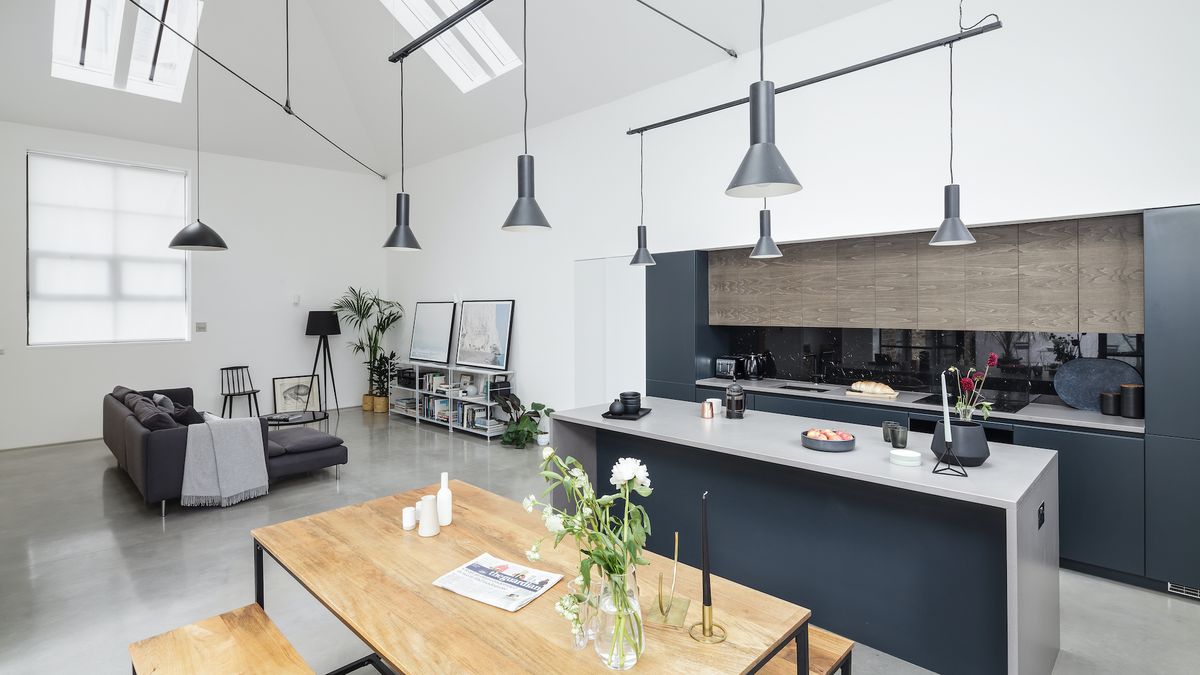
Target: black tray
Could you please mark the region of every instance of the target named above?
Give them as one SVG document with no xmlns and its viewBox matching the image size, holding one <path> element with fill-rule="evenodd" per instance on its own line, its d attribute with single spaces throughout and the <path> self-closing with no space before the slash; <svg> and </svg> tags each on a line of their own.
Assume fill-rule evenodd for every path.
<svg viewBox="0 0 1200 675">
<path fill-rule="evenodd" d="M 609 412 L 602 413 L 602 417 L 606 419 L 627 420 L 636 420 L 645 416 L 651 412 L 651 408 L 640 408 L 636 414 L 630 414 L 614 415 Z"/>
</svg>

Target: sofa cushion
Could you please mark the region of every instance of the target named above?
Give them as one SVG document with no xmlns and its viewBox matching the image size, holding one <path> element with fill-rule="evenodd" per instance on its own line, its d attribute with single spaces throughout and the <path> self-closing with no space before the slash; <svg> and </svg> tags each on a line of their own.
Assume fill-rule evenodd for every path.
<svg viewBox="0 0 1200 675">
<path fill-rule="evenodd" d="M 281 446 L 287 454 L 297 454 L 316 451 L 338 446 L 343 444 L 342 439 L 313 429 L 298 427 L 270 431 L 269 440 Z"/>
<path fill-rule="evenodd" d="M 152 402 L 158 407 L 170 415 L 174 415 L 176 407 L 175 403 L 168 397 L 159 393 L 154 393 L 151 397 Z"/>
<path fill-rule="evenodd" d="M 182 406 L 175 404 L 173 413 L 171 413 L 172 419 L 179 424 L 185 426 L 195 424 L 201 424 L 205 422 L 203 415 L 196 411 L 193 406 Z"/>
<path fill-rule="evenodd" d="M 137 392 L 130 391 L 121 399 L 128 409 L 133 410 L 136 404 L 140 401 L 146 401 L 153 405 L 153 402 L 147 397 Z"/>
<path fill-rule="evenodd" d="M 119 401 L 124 402 L 127 395 L 130 394 L 136 394 L 136 391 L 124 386 L 119 385 L 113 388 L 112 395 Z"/>
<path fill-rule="evenodd" d="M 141 400 L 136 400 L 132 409 L 133 415 L 142 425 L 151 431 L 170 429 L 176 428 L 180 426 L 172 417 L 156 406 L 148 399 L 142 396 Z"/>
<path fill-rule="evenodd" d="M 286 452 L 283 446 L 273 440 L 268 439 L 267 444 L 267 451 L 268 457 L 277 457 L 282 455 Z"/>
</svg>

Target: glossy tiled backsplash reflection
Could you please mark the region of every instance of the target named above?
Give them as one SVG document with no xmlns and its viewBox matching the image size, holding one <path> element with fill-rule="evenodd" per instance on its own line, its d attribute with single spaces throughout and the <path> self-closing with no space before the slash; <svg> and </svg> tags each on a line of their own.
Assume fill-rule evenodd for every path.
<svg viewBox="0 0 1200 675">
<path fill-rule="evenodd" d="M 769 353 L 767 375 L 784 379 L 811 380 L 816 376 L 832 383 L 846 384 L 865 378 L 882 380 L 901 390 L 931 391 L 937 374 L 951 365 L 983 367 L 989 352 L 996 352 L 1000 363 L 989 376 L 988 389 L 1034 394 L 1052 394 L 1054 373 L 1060 364 L 1073 358 L 1105 356 L 1122 360 L 1143 371 L 1143 335 L 1081 333 L 1055 333 L 839 328 L 796 328 L 728 327 L 730 354 L 757 352 Z"/>
</svg>

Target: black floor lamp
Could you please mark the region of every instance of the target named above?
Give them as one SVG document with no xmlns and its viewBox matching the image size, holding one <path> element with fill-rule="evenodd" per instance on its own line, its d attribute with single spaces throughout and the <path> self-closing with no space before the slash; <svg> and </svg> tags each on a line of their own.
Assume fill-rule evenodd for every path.
<svg viewBox="0 0 1200 675">
<path fill-rule="evenodd" d="M 331 382 L 335 404 L 335 409 L 339 407 L 336 389 L 336 381 L 331 360 L 328 336 L 333 335 L 340 335 L 340 325 L 335 311 L 310 311 L 307 319 L 306 336 L 319 336 L 316 353 L 312 370 L 312 377 L 316 377 L 318 360 L 322 362 L 322 371 L 326 381 Z M 318 395 L 324 399 L 319 401 L 321 411 L 326 411 L 327 395 L 322 388 Z"/>
</svg>

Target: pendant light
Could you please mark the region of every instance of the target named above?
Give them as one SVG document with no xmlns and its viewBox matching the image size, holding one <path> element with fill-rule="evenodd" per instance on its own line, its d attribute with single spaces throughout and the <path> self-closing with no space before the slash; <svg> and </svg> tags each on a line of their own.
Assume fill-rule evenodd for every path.
<svg viewBox="0 0 1200 675">
<path fill-rule="evenodd" d="M 524 112 L 523 121 L 524 153 L 517 158 L 518 198 L 501 228 L 506 231 L 538 231 L 547 230 L 551 227 L 535 199 L 534 180 L 534 157 L 528 153 L 528 102 L 527 79 L 527 0 L 523 4 L 523 23 L 522 27 L 523 47 L 522 60 Z"/>
<path fill-rule="evenodd" d="M 196 66 L 195 85 L 196 109 L 196 220 L 182 229 L 174 236 L 169 245 L 170 249 L 189 251 L 224 251 L 229 249 L 222 237 L 200 219 L 200 68 L 203 60 L 198 48 L 195 55 Z M 199 46 L 199 36 L 197 28 L 196 43 Z"/>
<path fill-rule="evenodd" d="M 802 187 L 789 167 L 775 143 L 775 112 L 774 107 L 775 87 L 773 82 L 765 80 L 765 0 L 761 0 L 760 27 L 760 80 L 750 85 L 749 101 L 750 107 L 750 146 L 726 191 L 727 196 L 747 198 L 762 198 L 786 195 L 799 191 Z"/>
<path fill-rule="evenodd" d="M 766 207 L 766 200 L 764 197 L 763 204 L 763 208 L 759 213 L 759 222 L 760 236 L 752 252 L 749 257 L 752 259 L 765 259 L 782 257 L 782 252 L 775 243 L 771 235 L 771 213 Z"/>
<path fill-rule="evenodd" d="M 639 134 L 639 190 L 640 212 L 639 224 L 637 228 L 637 237 L 638 247 L 630 262 L 630 266 L 651 266 L 657 264 L 647 247 L 647 229 L 644 222 L 644 134 Z"/>
<path fill-rule="evenodd" d="M 404 61 L 400 60 L 400 130 L 401 152 L 401 191 L 396 194 L 396 224 L 382 247 L 389 249 L 404 251 L 413 251 L 422 249 L 410 227 L 409 221 L 410 209 L 410 195 L 405 192 L 405 117 L 404 94 Z"/>
<path fill-rule="evenodd" d="M 949 124 L 950 146 L 949 161 L 950 183 L 944 186 L 944 219 L 929 242 L 930 246 L 949 246 L 974 244 L 976 241 L 960 218 L 960 187 L 954 180 L 954 101 L 953 42 L 949 46 Z M 961 15 L 962 7 L 960 0 L 960 32 L 963 27 Z"/>
</svg>

